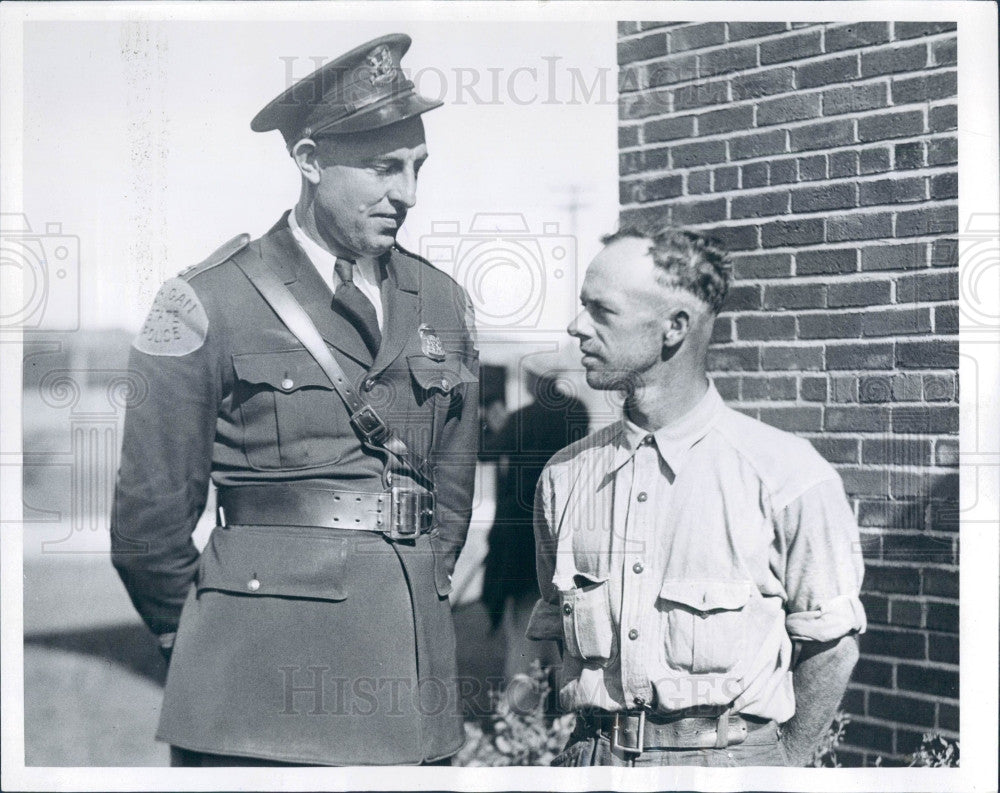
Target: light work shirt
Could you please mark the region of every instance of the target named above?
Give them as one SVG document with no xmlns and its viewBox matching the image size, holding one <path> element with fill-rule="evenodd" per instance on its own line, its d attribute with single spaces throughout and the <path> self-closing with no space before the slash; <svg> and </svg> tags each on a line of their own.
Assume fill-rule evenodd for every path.
<svg viewBox="0 0 1000 793">
<path fill-rule="evenodd" d="M 652 434 L 623 419 L 562 450 L 548 463 L 536 491 L 535 526 L 540 593 L 527 631 L 530 638 L 563 640 L 564 654 L 559 691 L 563 709 L 601 708 L 612 711 L 653 705 L 661 713 L 697 706 L 731 706 L 735 711 L 784 723 L 795 711 L 791 672 L 792 640 L 827 641 L 864 631 L 867 621 L 858 595 L 864 571 L 857 524 L 837 472 L 805 441 L 727 408 L 711 384 L 699 404 L 677 422 Z"/>
<path fill-rule="evenodd" d="M 323 248 L 304 232 L 297 222 L 294 207 L 287 218 L 294 238 L 324 280 L 334 293 L 341 280 L 335 271 L 337 256 Z M 379 329 L 383 331 L 383 308 L 381 296 L 380 282 L 377 271 L 377 261 L 368 257 L 359 257 L 354 260 L 355 265 L 352 274 L 353 281 L 359 289 L 371 302 L 375 310 Z"/>
</svg>

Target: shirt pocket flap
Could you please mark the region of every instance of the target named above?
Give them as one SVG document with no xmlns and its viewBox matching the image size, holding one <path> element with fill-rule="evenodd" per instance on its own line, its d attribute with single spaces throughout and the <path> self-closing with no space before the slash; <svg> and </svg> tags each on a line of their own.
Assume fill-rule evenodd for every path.
<svg viewBox="0 0 1000 793">
<path fill-rule="evenodd" d="M 407 356 L 408 366 L 413 377 L 420 387 L 426 391 L 436 390 L 445 393 L 451 391 L 462 383 L 475 383 L 478 379 L 470 369 L 461 353 L 453 352 L 446 352 L 445 361 L 436 361 L 424 355 L 413 355 Z"/>
<path fill-rule="evenodd" d="M 289 393 L 304 387 L 316 387 L 332 390 L 332 383 L 309 352 L 303 349 L 286 351 L 234 354 L 233 361 L 237 379 L 252 384 L 267 384 L 276 390 Z"/>
<path fill-rule="evenodd" d="M 750 599 L 756 587 L 750 582 L 710 581 L 689 581 L 667 580 L 661 584 L 659 595 L 661 599 L 678 603 L 698 612 L 708 612 L 720 610 L 741 610 Z"/>
<path fill-rule="evenodd" d="M 287 528 L 243 528 L 229 529 L 220 527 L 214 530 L 201 558 L 197 581 L 197 591 L 212 590 L 236 593 L 254 597 L 272 596 L 337 601 L 347 599 L 348 540 L 328 531 L 304 530 L 294 531 Z"/>
</svg>

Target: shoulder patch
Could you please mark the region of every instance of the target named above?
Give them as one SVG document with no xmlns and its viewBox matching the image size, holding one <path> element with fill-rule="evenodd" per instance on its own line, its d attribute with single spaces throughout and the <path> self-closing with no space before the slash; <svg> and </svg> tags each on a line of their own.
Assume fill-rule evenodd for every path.
<svg viewBox="0 0 1000 793">
<path fill-rule="evenodd" d="M 179 273 L 178 277 L 189 280 L 193 277 L 226 261 L 247 246 L 251 239 L 249 234 L 243 233 L 233 238 L 221 246 L 202 262 L 187 268 Z"/>
<path fill-rule="evenodd" d="M 164 283 L 154 299 L 152 307 L 141 330 L 131 345 L 137 350 L 150 355 L 180 357 L 198 350 L 204 343 L 208 328 L 208 318 L 205 310 L 191 285 L 184 278 L 176 277 Z"/>
</svg>

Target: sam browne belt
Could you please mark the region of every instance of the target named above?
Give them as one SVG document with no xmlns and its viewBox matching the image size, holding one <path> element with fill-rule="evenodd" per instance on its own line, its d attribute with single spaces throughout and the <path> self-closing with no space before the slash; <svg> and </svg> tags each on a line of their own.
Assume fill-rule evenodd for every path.
<svg viewBox="0 0 1000 793">
<path fill-rule="evenodd" d="M 217 508 L 220 525 L 251 525 L 304 526 L 381 532 L 392 540 L 411 539 L 429 530 L 433 526 L 435 498 L 432 493 L 396 487 L 384 492 L 362 492 L 327 489 L 315 486 L 274 484 L 218 488 Z"/>
</svg>

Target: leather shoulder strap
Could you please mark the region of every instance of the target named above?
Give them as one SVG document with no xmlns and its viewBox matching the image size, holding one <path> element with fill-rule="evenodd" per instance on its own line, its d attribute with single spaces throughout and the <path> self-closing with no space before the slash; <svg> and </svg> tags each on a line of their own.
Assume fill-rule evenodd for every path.
<svg viewBox="0 0 1000 793">
<path fill-rule="evenodd" d="M 237 264 L 278 317 L 312 355 L 329 379 L 348 410 L 352 424 L 368 444 L 382 449 L 397 459 L 428 487 L 433 491 L 433 473 L 428 461 L 411 451 L 378 414 L 358 393 L 329 349 L 308 314 L 282 282 L 273 273 L 259 257 L 247 257 Z"/>
</svg>

